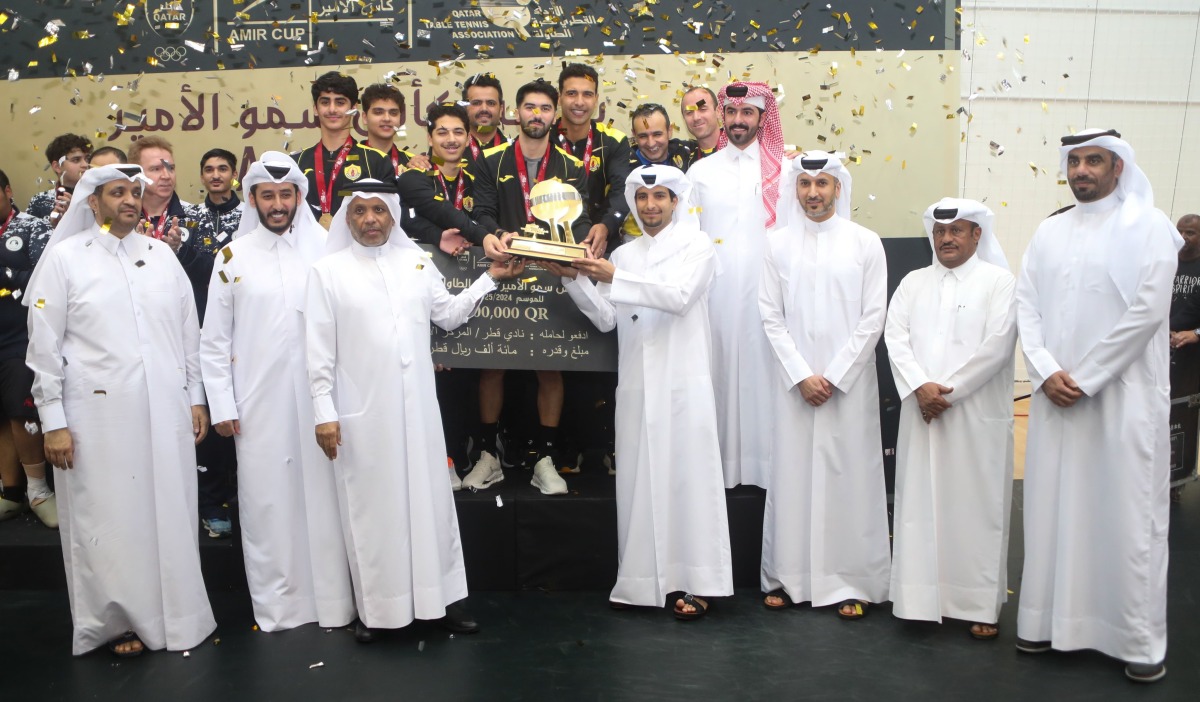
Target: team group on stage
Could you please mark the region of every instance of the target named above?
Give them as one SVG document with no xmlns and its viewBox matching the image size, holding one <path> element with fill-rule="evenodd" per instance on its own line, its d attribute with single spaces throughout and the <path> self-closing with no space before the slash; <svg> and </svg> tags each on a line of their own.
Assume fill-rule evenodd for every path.
<svg viewBox="0 0 1200 702">
<path fill-rule="evenodd" d="M 0 399 L 25 476 L 3 473 L 5 511 L 29 508 L 61 532 L 77 655 L 106 646 L 118 657 L 197 646 L 216 629 L 200 570 L 198 534 L 228 535 L 221 476 L 236 455 L 241 536 L 255 621 L 262 630 L 351 626 L 362 643 L 418 619 L 439 620 L 452 631 L 473 633 L 453 490 L 490 488 L 519 465 L 547 496 L 568 492 L 564 473 L 615 467 L 619 562 L 612 608 L 667 606 L 679 620 L 696 620 L 734 589 L 724 489 L 745 483 L 766 488 L 760 583 L 769 611 L 809 602 L 851 621 L 890 600 L 897 618 L 963 621 L 974 639 L 994 639 L 1008 586 L 1007 558 L 1013 467 L 1013 375 L 1018 334 L 1033 384 L 1025 478 L 1025 559 L 1016 632 L 1019 651 L 1096 649 L 1125 663 L 1127 677 L 1151 682 L 1165 675 L 1168 502 L 1168 315 L 1181 238 L 1161 211 L 1129 145 L 1112 129 L 1063 136 L 1059 157 L 1077 204 L 1041 223 L 1014 278 L 993 229 L 994 214 L 979 202 L 945 197 L 923 211 L 934 260 L 905 277 L 889 303 L 884 249 L 877 234 L 852 221 L 850 171 L 836 152 L 785 153 L 781 119 L 772 88 L 756 81 L 687 89 L 679 113 L 693 140 L 676 139 L 665 107 L 641 105 L 629 117 L 633 138 L 594 119 L 601 83 L 590 65 L 566 64 L 556 82 L 527 82 L 514 95 L 519 132 L 510 139 L 499 128 L 507 107 L 497 78 L 481 73 L 466 81 L 461 101 L 428 110 L 428 154 L 409 154 L 392 144 L 406 105 L 397 89 L 329 72 L 311 84 L 321 140 L 297 153 L 262 152 L 235 189 L 236 157 L 215 147 L 199 163 L 207 197 L 197 206 L 179 200 L 171 144 L 153 135 L 133 142 L 128 154 L 64 134 L 45 150 L 59 181 L 18 213 L 6 177 L 0 205 L 8 286 L 0 295 L 6 355 L 0 366 Z M 528 264 L 548 269 L 599 331 L 618 330 L 618 373 L 536 372 L 536 420 L 519 432 L 504 426 L 505 370 L 445 374 L 431 361 L 429 323 L 450 330 L 464 324 L 498 282 L 521 276 Z M 571 230 L 588 255 L 571 263 L 527 262 L 508 252 L 513 237 L 535 223 L 529 190 L 548 178 L 573 185 L 586 204 Z M 890 543 L 874 350 L 883 337 L 901 402 L 893 531 Z M 453 256 L 480 245 L 492 263 L 477 281 L 453 296 L 420 242 Z M 360 144 L 349 135 L 356 109 L 370 136 Z M 461 452 L 471 468 L 462 475 L 446 461 Z M 51 493 L 45 464 L 57 466 Z"/>
</svg>

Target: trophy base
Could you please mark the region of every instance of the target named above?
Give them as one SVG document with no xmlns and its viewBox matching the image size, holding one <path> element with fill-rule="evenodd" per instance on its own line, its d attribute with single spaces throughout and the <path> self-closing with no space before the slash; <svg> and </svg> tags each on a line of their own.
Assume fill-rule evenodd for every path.
<svg viewBox="0 0 1200 702">
<path fill-rule="evenodd" d="M 559 242 L 520 236 L 516 236 L 508 243 L 508 253 L 523 258 L 535 260 L 546 260 L 563 263 L 569 263 L 574 260 L 587 257 L 587 247 L 581 244 Z"/>
</svg>

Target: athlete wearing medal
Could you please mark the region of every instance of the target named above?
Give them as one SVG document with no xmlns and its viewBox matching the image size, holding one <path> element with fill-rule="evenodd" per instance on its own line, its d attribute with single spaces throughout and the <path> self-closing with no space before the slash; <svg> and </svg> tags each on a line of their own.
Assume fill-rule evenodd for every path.
<svg viewBox="0 0 1200 702">
<path fill-rule="evenodd" d="M 482 166 L 484 151 L 508 142 L 508 138 L 502 133 L 501 126 L 505 110 L 502 85 L 492 73 L 481 73 L 473 76 L 464 82 L 462 97 L 468 117 L 470 137 L 465 155 L 470 169 L 475 172 Z"/>
<path fill-rule="evenodd" d="M 554 130 L 556 143 L 582 161 L 588 172 L 588 190 L 582 191 L 592 225 L 587 237 L 582 243 L 587 244 L 597 258 L 620 243 L 619 232 L 624 219 L 629 213 L 624 195 L 625 181 L 630 171 L 630 143 L 625 134 L 592 118 L 598 103 L 599 78 L 596 70 L 590 66 L 576 63 L 565 65 L 558 79 L 558 88 L 561 95 L 561 119 Z"/>
<path fill-rule="evenodd" d="M 472 244 L 481 246 L 488 230 L 473 220 L 475 176 L 464 167 L 468 140 L 468 115 L 462 107 L 453 104 L 430 106 L 426 121 L 432 161 L 438 165 L 423 171 L 411 167 L 398 177 L 403 212 L 402 227 L 409 237 L 419 242 L 437 246 L 448 255 L 456 255 Z"/>
<path fill-rule="evenodd" d="M 550 136 L 559 95 L 552 85 L 542 79 L 523 85 L 516 95 L 521 132 L 515 141 L 485 151 L 484 165 L 476 175 L 474 183 L 475 200 L 473 214 L 478 222 L 490 232 L 484 239 L 485 252 L 494 260 L 508 260 L 507 245 L 513 236 L 530 225 L 538 226 L 530 210 L 529 193 L 533 185 L 549 178 L 558 179 L 586 194 L 588 176 L 581 161 L 551 143 Z M 537 371 L 539 425 L 528 439 L 523 462 L 534 469 L 532 485 L 545 494 L 564 494 L 567 490 L 565 481 L 556 473 L 554 453 L 563 400 L 562 373 L 555 371 Z M 465 488 L 484 489 L 504 479 L 499 454 L 498 424 L 504 397 L 504 370 L 482 370 L 480 384 L 481 457 L 463 483 Z M 571 226 L 574 241 L 582 242 L 592 227 L 586 208 Z"/>
<path fill-rule="evenodd" d="M 368 178 L 390 183 L 394 181 L 396 169 L 386 154 L 363 144 L 355 143 L 351 133 L 355 108 L 358 103 L 358 85 L 352 77 L 334 71 L 324 74 L 314 81 L 311 87 L 314 109 L 318 116 L 321 138 L 315 145 L 292 155 L 310 183 L 307 201 L 322 225 L 327 229 L 343 197 L 339 193 L 361 179 Z"/>
</svg>

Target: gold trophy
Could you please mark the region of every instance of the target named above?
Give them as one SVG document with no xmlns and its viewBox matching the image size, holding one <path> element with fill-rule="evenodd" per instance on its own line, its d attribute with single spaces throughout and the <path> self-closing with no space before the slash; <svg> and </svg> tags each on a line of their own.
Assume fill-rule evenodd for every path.
<svg viewBox="0 0 1200 702">
<path fill-rule="evenodd" d="M 573 242 L 570 224 L 582 214 L 584 204 L 580 193 L 572 186 L 556 179 L 538 182 L 530 191 L 530 208 L 534 217 L 549 224 L 550 231 L 532 223 L 522 229 L 530 236 L 515 236 L 508 245 L 508 253 L 524 258 L 568 263 L 573 260 L 587 257 L 587 247 Z M 549 238 L 540 238 L 547 233 Z"/>
</svg>

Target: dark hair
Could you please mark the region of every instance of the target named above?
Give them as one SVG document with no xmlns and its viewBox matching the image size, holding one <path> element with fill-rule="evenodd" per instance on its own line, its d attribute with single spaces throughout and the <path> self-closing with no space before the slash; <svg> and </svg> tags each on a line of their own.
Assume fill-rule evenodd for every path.
<svg viewBox="0 0 1200 702">
<path fill-rule="evenodd" d="M 684 92 L 683 97 L 685 97 L 692 92 L 699 90 L 705 91 L 710 96 L 710 104 L 714 111 L 717 109 L 718 99 L 714 91 L 707 87 L 703 86 L 691 86 Z M 681 111 L 683 110 L 682 101 L 681 99 Z"/>
<path fill-rule="evenodd" d="M 641 119 L 648 121 L 650 116 L 657 113 L 662 115 L 668 128 L 671 126 L 670 119 L 666 110 L 662 105 L 655 103 L 646 103 L 638 106 L 631 114 L 631 125 L 633 125 L 633 131 L 636 132 L 636 120 Z"/>
<path fill-rule="evenodd" d="M 584 78 L 589 79 L 598 90 L 599 86 L 599 79 L 597 71 L 593 67 L 580 63 L 565 64 L 558 77 L 558 89 L 562 91 L 565 80 L 572 78 Z"/>
<path fill-rule="evenodd" d="M 86 156 L 92 152 L 92 144 L 86 137 L 69 133 L 55 137 L 46 148 L 45 153 L 47 160 L 51 163 L 56 163 L 71 152 L 77 149 L 82 150 Z"/>
<path fill-rule="evenodd" d="M 5 171 L 0 170 L 0 190 L 10 187 L 10 182 L 8 176 L 3 172 Z"/>
<path fill-rule="evenodd" d="M 456 118 L 462 121 L 464 128 L 470 129 L 469 119 L 466 110 L 462 107 L 456 104 L 442 104 L 438 105 L 431 105 L 427 111 L 427 130 L 430 135 L 434 132 L 436 120 L 447 116 Z"/>
<path fill-rule="evenodd" d="M 494 74 L 490 73 L 477 73 L 463 83 L 462 98 L 463 102 L 468 101 L 467 92 L 469 88 L 474 87 L 495 88 L 498 93 L 501 102 L 503 102 L 503 89 L 501 84 Z"/>
<path fill-rule="evenodd" d="M 213 148 L 206 152 L 200 159 L 200 166 L 202 171 L 206 162 L 212 158 L 218 158 L 227 161 L 232 171 L 237 169 L 237 161 L 234 154 L 224 149 L 218 148 Z"/>
<path fill-rule="evenodd" d="M 126 164 L 128 163 L 128 158 L 125 152 L 117 147 L 113 146 L 104 146 L 91 152 L 89 156 L 89 162 L 99 156 L 114 154 L 118 157 L 119 163 Z"/>
<path fill-rule="evenodd" d="M 517 105 L 520 106 L 524 101 L 525 96 L 529 93 L 534 93 L 543 94 L 551 98 L 555 108 L 558 106 L 559 94 L 557 90 L 548 82 L 540 78 L 524 85 L 517 91 Z"/>
<path fill-rule="evenodd" d="M 384 83 L 377 83 L 366 87 L 363 91 L 361 97 L 362 107 L 364 111 L 369 110 L 372 104 L 378 101 L 383 100 L 395 102 L 403 114 L 405 107 L 405 100 L 402 92 L 394 86 Z"/>
<path fill-rule="evenodd" d="M 332 71 L 322 75 L 312 82 L 311 91 L 313 103 L 316 104 L 321 94 L 326 92 L 344 96 L 355 106 L 358 102 L 358 87 L 354 78 L 336 71 Z"/>
</svg>

